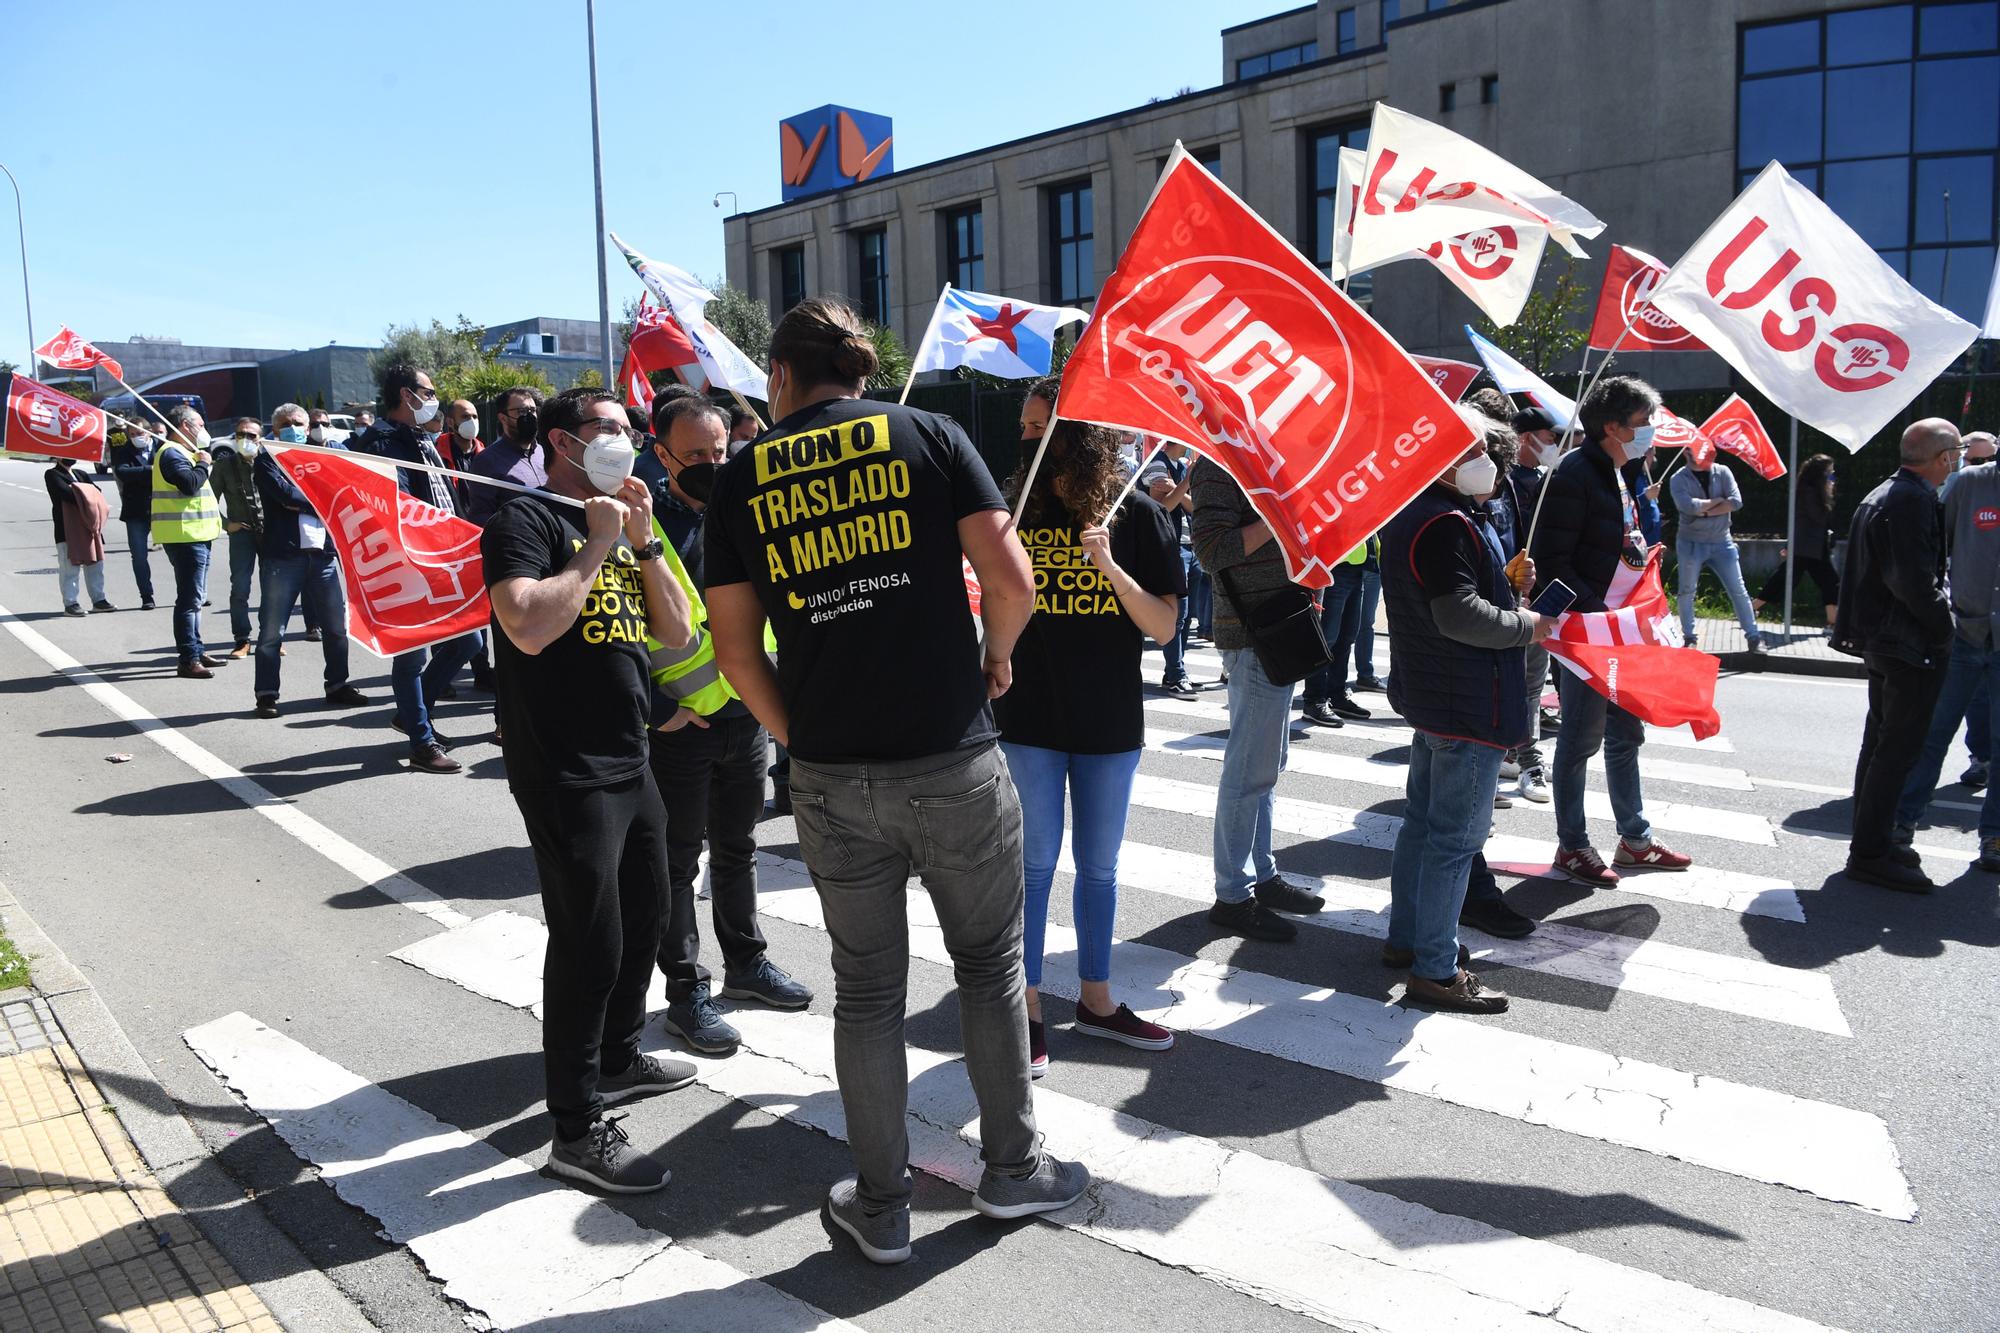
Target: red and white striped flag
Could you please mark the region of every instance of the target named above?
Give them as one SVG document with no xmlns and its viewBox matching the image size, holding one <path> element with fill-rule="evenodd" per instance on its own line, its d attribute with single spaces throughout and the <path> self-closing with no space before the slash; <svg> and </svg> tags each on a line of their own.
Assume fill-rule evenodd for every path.
<svg viewBox="0 0 2000 1333">
<path fill-rule="evenodd" d="M 1631 573 L 1622 566 L 1607 595 L 1608 611 L 1591 613 L 1566 613 L 1557 619 L 1557 633 L 1543 643 L 1552 657 L 1615 705 L 1653 725 L 1669 727 L 1686 723 L 1699 740 L 1718 734 L 1721 724 L 1714 702 L 1719 662 L 1714 656 L 1681 646 L 1683 639 L 1663 589 L 1659 572 L 1660 552 L 1656 546 L 1642 569 Z"/>
</svg>

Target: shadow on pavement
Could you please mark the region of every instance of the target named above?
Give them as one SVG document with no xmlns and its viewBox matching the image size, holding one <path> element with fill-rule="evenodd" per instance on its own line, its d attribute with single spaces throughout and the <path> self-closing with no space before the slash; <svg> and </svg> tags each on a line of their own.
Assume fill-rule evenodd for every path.
<svg viewBox="0 0 2000 1333">
<path fill-rule="evenodd" d="M 1505 1230 L 1537 1240 L 1589 1231 L 1642 1226 L 1663 1227 L 1721 1240 L 1742 1240 L 1741 1234 L 1624 1192 L 1579 1195 L 1550 1187 L 1436 1177 L 1353 1178 L 1350 1184 L 1412 1202 L 1449 1215 L 1481 1218 L 1504 1218 Z M 1440 1232 L 1426 1228 L 1421 1239 L 1425 1245 L 1436 1243 Z"/>
</svg>

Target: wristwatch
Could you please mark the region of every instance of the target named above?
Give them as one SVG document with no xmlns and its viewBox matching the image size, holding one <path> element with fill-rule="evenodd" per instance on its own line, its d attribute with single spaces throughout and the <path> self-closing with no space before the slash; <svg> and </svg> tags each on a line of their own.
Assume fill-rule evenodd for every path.
<svg viewBox="0 0 2000 1333">
<path fill-rule="evenodd" d="M 664 544 L 660 538 L 656 536 L 644 545 L 636 548 L 635 554 L 638 561 L 644 561 L 664 559 Z"/>
</svg>

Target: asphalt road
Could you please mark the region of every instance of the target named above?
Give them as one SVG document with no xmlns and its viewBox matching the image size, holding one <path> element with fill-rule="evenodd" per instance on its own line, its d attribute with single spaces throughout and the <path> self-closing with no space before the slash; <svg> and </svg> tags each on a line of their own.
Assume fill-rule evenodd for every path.
<svg viewBox="0 0 2000 1333">
<path fill-rule="evenodd" d="M 1847 787 L 1866 697 L 1856 684 L 1772 675 L 1725 678 L 1723 745 L 1646 747 L 1661 769 L 1646 782 L 1661 835 L 1700 863 L 1700 892 L 1649 879 L 1638 891 L 1592 892 L 1549 878 L 1526 878 L 1509 900 L 1569 932 L 1545 931 L 1546 957 L 1480 967 L 1516 998 L 1512 1013 L 1405 1031 L 1396 975 L 1366 931 L 1385 890 L 1404 739 L 1392 727 L 1312 734 L 1282 781 L 1281 865 L 1339 881 L 1354 905 L 1289 947 L 1214 938 L 1201 920 L 1210 824 L 1176 783 L 1212 788 L 1220 767 L 1188 736 L 1222 732 L 1225 723 L 1161 700 L 1133 814 L 1114 968 L 1120 996 L 1145 1010 L 1172 998 L 1151 988 L 1154 971 L 1177 969 L 1178 1015 L 1197 1031 L 1160 1056 L 1089 1042 L 1068 1032 L 1066 1000 L 1049 998 L 1054 1062 L 1040 1085 L 1051 1142 L 1093 1153 L 1115 1187 L 1067 1224 L 997 1225 L 974 1216 L 957 1185 L 922 1175 L 917 1188 L 916 1261 L 891 1271 L 867 1265 L 821 1221 L 824 1187 L 849 1167 L 844 1145 L 786 1106 L 739 1085 L 774 1064 L 706 1062 L 702 1086 L 629 1104 L 634 1141 L 662 1150 L 677 1174 L 665 1193 L 603 1205 L 760 1283 L 870 1330 L 1479 1326 L 1439 1294 L 1508 1304 L 1503 1288 L 1538 1273 L 1588 1272 L 1601 1306 L 1556 1296 L 1530 1312 L 1580 1327 L 1691 1327 L 1678 1302 L 1747 1302 L 1777 1315 L 1850 1330 L 1993 1328 L 1999 1250 L 1995 878 L 1970 870 L 1972 808 L 1935 808 L 1919 843 L 1953 851 L 1929 860 L 1940 892 L 1920 900 L 1850 884 L 1837 876 Z M 490 702 L 469 693 L 439 711 L 467 766 L 457 777 L 407 770 L 382 664 L 355 650 L 357 680 L 376 705 L 349 711 L 319 704 L 317 647 L 294 638 L 286 661 L 285 714 L 275 722 L 252 717 L 249 662 L 204 683 L 176 679 L 168 612 L 61 615 L 38 468 L 0 461 L 0 876 L 94 985 L 225 1170 L 384 1329 L 461 1329 L 463 1316 L 382 1218 L 343 1202 L 189 1047 L 184 1034 L 239 1011 L 508 1158 L 539 1162 L 547 1127 L 533 1014 L 390 955 L 498 911 L 541 918 L 521 825 L 490 739 Z M 788 1077 L 821 1058 L 802 1035 L 829 1016 L 832 979 L 809 893 L 776 893 L 766 915 L 773 959 L 819 990 L 809 1017 L 758 1017 L 755 1059 L 785 1058 Z M 911 1043 L 949 1057 L 959 1048 L 949 971 L 922 957 L 911 965 Z M 158 741 L 189 742 L 336 837 L 331 843 L 261 813 Z M 443 922 L 372 888 L 355 848 L 444 900 Z M 1340 1217 L 1359 1218 L 1359 1270 L 1309 1247 L 1289 1270 L 1280 1262 Z M 1201 1190 L 1156 1188 L 1168 1146 L 1214 1169 Z M 1546 811 L 1522 806 L 1496 815 L 1495 833 L 1542 841 L 1554 836 Z M 766 852 L 798 855 L 789 819 L 769 818 L 760 833 Z M 109 560 L 111 598 L 137 606 L 122 543 Z M 205 632 L 227 647 L 226 586 L 214 581 Z M 48 664 L 65 653 L 116 694 L 90 691 Z M 528 1252 L 565 1253 L 577 1236 L 518 1234 Z M 122 698 L 157 717 L 167 730 L 142 736 Z M 1367 1045 L 1357 1029 L 1379 1021 L 1394 1059 Z M 1766 1326 L 1744 1305 L 1717 1326 Z M 1978 797 L 1950 786 L 1939 799 L 1969 807 Z M 478 1271 L 438 1272 L 480 1292 Z M 1067 924 L 1065 874 L 1051 920 Z"/>
</svg>

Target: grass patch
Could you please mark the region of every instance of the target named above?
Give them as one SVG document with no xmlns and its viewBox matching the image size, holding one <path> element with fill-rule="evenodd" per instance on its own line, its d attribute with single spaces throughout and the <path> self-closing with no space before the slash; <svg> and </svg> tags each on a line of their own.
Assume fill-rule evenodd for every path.
<svg viewBox="0 0 2000 1333">
<path fill-rule="evenodd" d="M 0 929 L 0 991 L 27 985 L 29 981 L 29 971 L 26 959 L 4 931 Z"/>
</svg>

